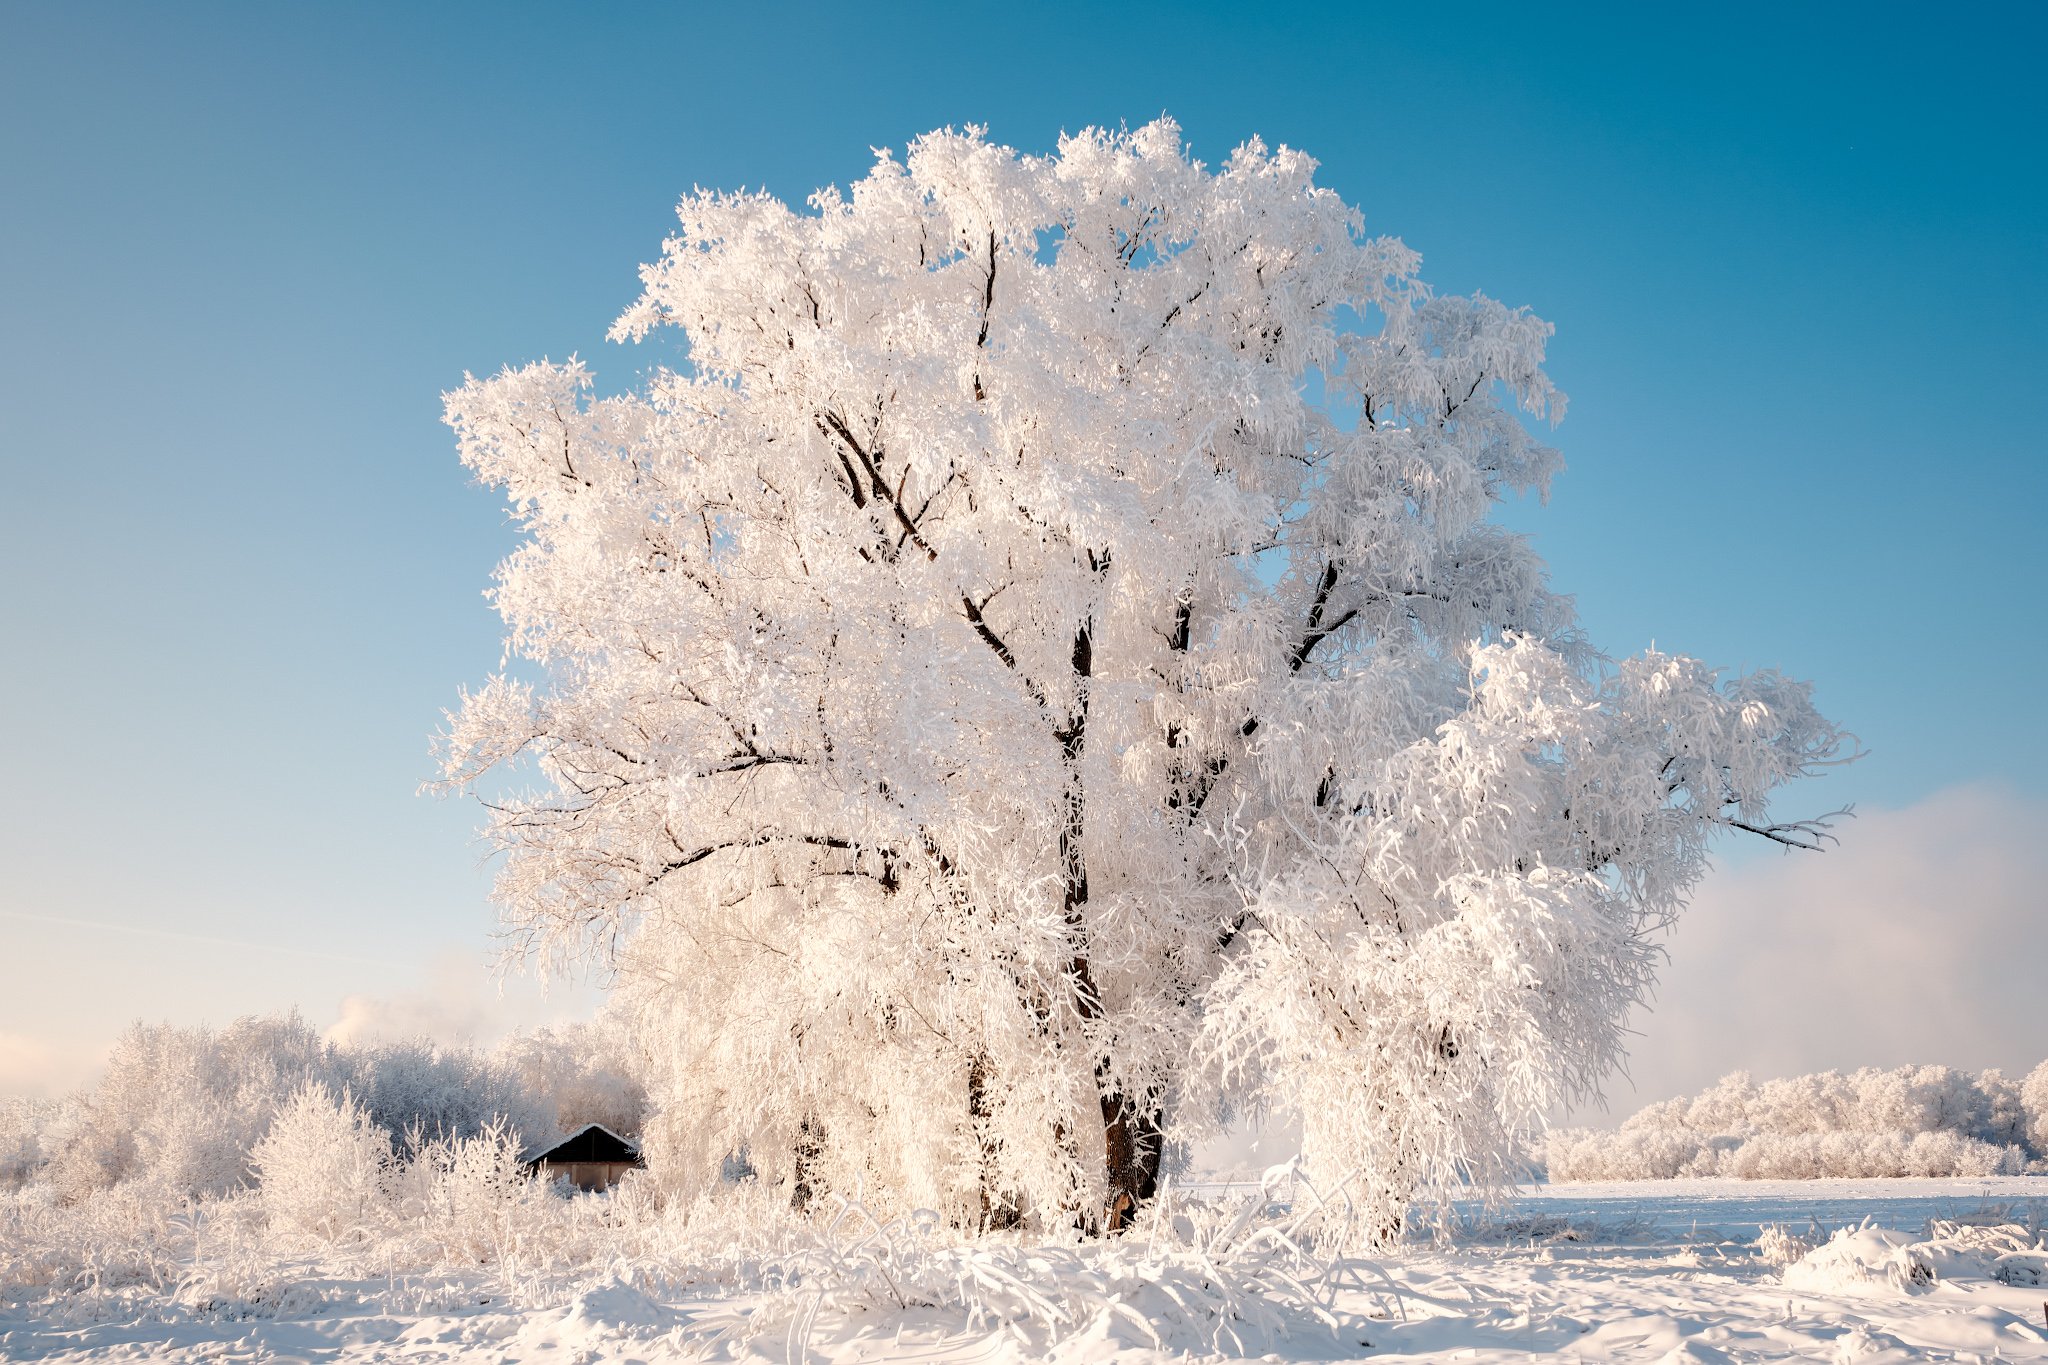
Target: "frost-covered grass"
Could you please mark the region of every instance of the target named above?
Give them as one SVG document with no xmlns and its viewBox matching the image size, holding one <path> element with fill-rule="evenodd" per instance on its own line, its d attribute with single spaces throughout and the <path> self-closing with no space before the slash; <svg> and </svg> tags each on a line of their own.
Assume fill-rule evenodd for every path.
<svg viewBox="0 0 2048 1365">
<path fill-rule="evenodd" d="M 1832 1187 L 1694 1182 L 1632 1185 L 1639 1197 L 1567 1189 L 1539 1192 L 1520 1208 L 1468 1219 L 1455 1245 L 1408 1244 L 1374 1265 L 1319 1258 L 1286 1245 L 1287 1218 L 1262 1197 L 1169 1201 L 1139 1234 L 1114 1241 L 1038 1245 L 1000 1239 L 965 1240 L 931 1218 L 876 1222 L 850 1201 L 805 1224 L 746 1186 L 718 1205 L 674 1211 L 627 1199 L 553 1197 L 511 1217 L 512 1240 L 454 1248 L 423 1235 L 288 1242 L 267 1234 L 259 1200 L 240 1195 L 175 1212 L 106 1200 L 86 1225 L 36 1219 L 17 1197 L 0 1240 L 9 1290 L 0 1307 L 0 1358 L 15 1359 L 185 1358 L 585 1362 L 602 1359 L 959 1360 L 1230 1358 L 1426 1360 L 2048 1360 L 2040 1222 L 2048 1213 L 2048 1180 L 2000 1181 L 2001 1198 L 1986 1205 L 1977 1182 L 1921 1182 L 1909 1198 Z M 91 1259 L 100 1276 L 32 1287 L 17 1280 L 23 1253 L 57 1246 L 73 1271 Z"/>
<path fill-rule="evenodd" d="M 393 1167 L 351 1208 L 277 1199 L 269 1186 L 200 1201 L 133 1184 L 67 1207 L 33 1187 L 0 1201 L 0 1334 L 0 1352 L 12 1358 L 125 1341 L 202 1341 L 246 1333 L 296 1339 L 343 1331 L 374 1355 L 394 1321 L 524 1316 L 568 1302 L 578 1337 L 659 1325 L 676 1350 L 785 1356 L 888 1331 L 998 1337 L 1025 1354 L 1065 1349 L 1071 1342 L 1135 1332 L 1156 1349 L 1235 1356 L 1260 1354 L 1311 1335 L 1335 1344 L 1362 1336 L 1365 1317 L 1399 1314 L 1400 1296 L 1375 1264 L 1313 1253 L 1297 1232 L 1310 1210 L 1278 1212 L 1265 1194 L 1224 1201 L 1161 1200 L 1132 1235 L 1113 1242 L 970 1237 L 929 1213 L 885 1222 L 843 1197 L 812 1218 L 795 1217 L 772 1189 L 747 1183 L 687 1207 L 662 1206 L 636 1178 L 611 1195 L 574 1195 L 508 1176 L 493 1135 L 429 1145 Z"/>
</svg>

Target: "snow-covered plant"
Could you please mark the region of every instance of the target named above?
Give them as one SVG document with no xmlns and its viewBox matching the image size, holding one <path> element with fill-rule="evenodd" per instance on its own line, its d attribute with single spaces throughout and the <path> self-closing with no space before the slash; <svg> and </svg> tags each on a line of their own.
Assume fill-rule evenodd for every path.
<svg viewBox="0 0 2048 1365">
<path fill-rule="evenodd" d="M 537 1206 L 550 1202 L 550 1192 L 524 1168 L 519 1138 L 500 1120 L 467 1137 L 414 1133 L 404 1158 L 388 1185 L 397 1217 L 412 1225 L 415 1235 L 433 1248 L 435 1258 L 445 1264 L 500 1262 Z"/>
<path fill-rule="evenodd" d="M 1130 1245 L 1023 1246 L 1009 1241 L 966 1242 L 929 1209 L 882 1222 L 858 1201 L 835 1195 L 820 1198 L 821 1212 L 804 1244 L 765 1261 L 761 1273 L 771 1290 L 721 1333 L 739 1350 L 773 1345 L 794 1358 L 806 1356 L 811 1339 L 843 1333 L 866 1317 L 936 1309 L 974 1329 L 997 1325 L 1028 1356 L 1087 1356 L 1121 1344 L 1181 1355 L 1244 1357 L 1325 1337 L 1343 1347 L 1368 1346 L 1367 1323 L 1340 1304 L 1339 1295 L 1359 1290 L 1385 1317 L 1406 1311 L 1384 1272 L 1368 1261 L 1317 1255 L 1296 1236 L 1304 1216 L 1270 1218 L 1268 1192 L 1232 1204 L 1193 1204 L 1165 1219 L 1155 1204 L 1137 1220 Z"/>
<path fill-rule="evenodd" d="M 1527 541 L 1488 520 L 1503 499 L 1546 491 L 1561 462 L 1523 420 L 1560 418 L 1565 401 L 1542 369 L 1550 325 L 1486 297 L 1434 294 L 1404 244 L 1369 234 L 1301 152 L 1249 142 L 1211 171 L 1164 120 L 1130 132 L 1082 132 L 1043 158 L 946 130 L 797 212 L 763 194 L 694 194 L 616 337 L 678 331 L 686 353 L 635 393 L 599 398 L 582 364 L 536 364 L 466 383 L 446 400 L 464 462 L 507 496 L 527 538 L 497 575 L 511 652 L 529 664 L 466 696 L 445 740 L 447 783 L 531 771 L 538 785 L 490 801 L 508 921 L 536 953 L 606 955 L 654 1068 L 650 1153 L 685 1190 L 706 1188 L 734 1150 L 800 1200 L 858 1189 L 884 1214 L 926 1205 L 965 1225 L 1035 1219 L 1117 1229 L 1154 1193 L 1167 1140 L 1199 1131 L 1225 1104 L 1301 1115 L 1312 1176 L 1348 1200 L 1334 1231 L 1390 1236 L 1411 1199 L 1498 1176 L 1514 1136 L 1560 1099 L 1590 1093 L 1619 1053 L 1621 1019 L 1652 980 L 1652 934 L 1677 914 L 1722 830 L 1811 848 L 1819 827 L 1769 816 L 1772 789 L 1837 758 L 1844 742 L 1797 683 L 1655 653 L 1610 666 L 1583 641 Z"/>
<path fill-rule="evenodd" d="M 1755 1245 L 1756 1256 L 1767 1266 L 1780 1270 L 1798 1261 L 1815 1249 L 1817 1242 L 1796 1234 L 1782 1224 L 1772 1223 L 1761 1226 Z"/>
<path fill-rule="evenodd" d="M 274 1225 L 334 1240 L 368 1231 L 383 1209 L 384 1183 L 392 1165 L 392 1140 L 348 1090 L 337 1095 L 318 1082 L 303 1084 L 283 1105 L 250 1156 L 260 1183 L 262 1205 Z"/>
<path fill-rule="evenodd" d="M 219 1195 L 253 1181 L 252 1155 L 277 1114 L 299 1103 L 307 1086 L 350 1095 L 352 1105 L 395 1143 L 414 1130 L 429 1136 L 474 1137 L 495 1126 L 516 1139 L 543 1144 L 566 1122 L 600 1121 L 629 1136 L 637 1131 L 646 1097 L 613 1026 L 579 1025 L 510 1038 L 490 1053 L 414 1040 L 363 1045 L 329 1044 L 295 1013 L 240 1018 L 223 1028 L 136 1024 L 114 1047 L 106 1071 L 93 1085 L 62 1101 L 0 1101 L 0 1185 L 39 1180 L 73 1204 L 126 1181 L 149 1181 L 189 1198 Z"/>
<path fill-rule="evenodd" d="M 416 1127 L 434 1135 L 474 1136 L 496 1120 L 536 1140 L 547 1139 L 555 1129 L 555 1106 L 551 1095 L 499 1054 L 439 1046 L 422 1038 L 342 1051 L 339 1066 L 370 1116 L 396 1138 Z"/>
<path fill-rule="evenodd" d="M 1979 1097 L 1976 1131 L 1978 1136 L 1995 1145 L 2031 1147 L 2024 1101 L 2023 1082 L 2006 1077 L 1999 1069 L 1993 1068 L 1975 1075 L 1974 1085 Z"/>
<path fill-rule="evenodd" d="M 22 1184 L 38 1176 L 54 1149 L 53 1139 L 64 1122 L 68 1107 L 59 1101 L 28 1097 L 0 1097 L 0 1188 Z"/>
<path fill-rule="evenodd" d="M 336 1080 L 334 1053 L 297 1014 L 242 1018 L 221 1029 L 136 1024 L 115 1045 L 102 1078 L 78 1098 L 76 1116 L 64 1141 L 55 1147 L 45 1176 L 69 1201 L 127 1180 L 144 1178 L 192 1196 L 222 1193 L 243 1183 L 250 1174 L 249 1155 L 281 1103 L 306 1082 Z"/>
<path fill-rule="evenodd" d="M 1989 1226 L 1945 1220 L 1930 1220 L 1923 1239 L 1916 1241 L 1906 1233 L 1875 1227 L 1868 1218 L 1861 1227 L 1839 1229 L 1829 1241 L 1813 1249 L 1782 1271 L 1783 1283 L 1800 1290 L 1827 1292 L 1867 1292 L 1870 1288 L 1919 1293 L 1947 1280 L 1982 1278 L 2016 1286 L 2038 1286 L 2048 1277 L 2048 1253 L 2035 1230 L 2016 1224 Z"/>
</svg>

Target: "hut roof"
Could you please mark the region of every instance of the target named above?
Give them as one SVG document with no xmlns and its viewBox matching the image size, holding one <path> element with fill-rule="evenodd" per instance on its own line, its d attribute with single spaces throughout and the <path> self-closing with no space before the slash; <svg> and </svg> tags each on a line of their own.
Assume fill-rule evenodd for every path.
<svg viewBox="0 0 2048 1365">
<path fill-rule="evenodd" d="M 529 1164 L 544 1162 L 619 1162 L 638 1163 L 640 1159 L 639 1147 L 599 1124 L 591 1122 L 556 1145 L 529 1158 Z"/>
</svg>

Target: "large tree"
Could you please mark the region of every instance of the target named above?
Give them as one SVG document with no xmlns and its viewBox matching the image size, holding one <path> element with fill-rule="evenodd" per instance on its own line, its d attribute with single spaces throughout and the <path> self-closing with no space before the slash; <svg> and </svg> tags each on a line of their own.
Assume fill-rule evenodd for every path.
<svg viewBox="0 0 2048 1365">
<path fill-rule="evenodd" d="M 994 1223 L 1025 1215 L 1114 1230 L 1154 1192 L 1165 1147 L 1231 1109 L 1286 1108 L 1302 1118 L 1310 1166 L 1344 1189 L 1336 1230 L 1390 1231 L 1411 1199 L 1497 1174 L 1517 1132 L 1559 1099 L 1588 1094 L 1617 1056 L 1620 1020 L 1652 981 L 1653 933 L 1679 909 L 1720 829 L 1811 846 L 1816 825 L 1771 823 L 1766 795 L 1842 748 L 1802 686 L 1767 673 L 1727 681 L 1691 660 L 1655 654 L 1612 664 L 1583 643 L 1528 544 L 1487 520 L 1501 498 L 1545 489 L 1561 463 L 1526 424 L 1564 410 L 1541 366 L 1549 325 L 1484 297 L 1436 297 L 1401 242 L 1371 237 L 1300 152 L 1248 143 L 1211 173 L 1166 123 L 1072 137 L 1041 159 L 947 130 L 798 212 L 763 194 L 693 194 L 616 337 L 681 330 L 684 357 L 628 396 L 597 398 L 581 364 L 537 364 L 466 384 L 447 399 L 464 461 L 508 496 L 526 535 L 494 592 L 524 669 L 465 697 L 447 740 L 451 784 L 529 759 L 541 781 L 489 807 L 505 913 L 535 952 L 603 956 L 660 1063 L 651 1147 L 674 1181 L 709 1180 L 735 1148 L 802 1199 L 826 1187 Z"/>
</svg>

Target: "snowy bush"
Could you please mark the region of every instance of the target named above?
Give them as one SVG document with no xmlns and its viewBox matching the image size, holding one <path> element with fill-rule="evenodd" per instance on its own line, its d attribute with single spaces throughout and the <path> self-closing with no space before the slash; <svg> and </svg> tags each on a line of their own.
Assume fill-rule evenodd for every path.
<svg viewBox="0 0 2048 1365">
<path fill-rule="evenodd" d="M 523 1124 L 515 1123 L 530 1141 L 537 1141 L 546 1132 L 570 1132 L 595 1122 L 620 1135 L 640 1134 L 646 1124 L 648 1102 L 635 1047 L 624 1026 L 607 1016 L 595 1022 L 575 1023 L 511 1036 L 493 1052 L 492 1060 L 513 1092 L 544 1108 Z"/>
<path fill-rule="evenodd" d="M 239 1019 L 223 1028 L 135 1025 L 119 1040 L 99 1081 L 63 1100 L 0 1102 L 0 1189 L 25 1185 L 70 1206 L 119 1187 L 141 1183 L 181 1198 L 208 1199 L 256 1184 L 263 1159 L 279 1173 L 262 1184 L 291 1183 L 297 1194 L 274 1193 L 283 1223 L 312 1230 L 327 1217 L 291 1201 L 308 1198 L 321 1122 L 389 1152 L 423 1150 L 445 1137 L 445 1152 L 480 1136 L 513 1151 L 550 1142 L 564 1124 L 598 1121 L 627 1136 L 636 1135 L 645 1118 L 645 1091 L 618 1059 L 630 1056 L 613 1025 L 578 1026 L 511 1038 L 492 1053 L 440 1047 L 421 1040 L 365 1046 L 332 1045 L 294 1014 Z M 280 1120 L 292 1127 L 266 1148 L 266 1137 Z M 356 1188 L 345 1183 L 331 1193 L 346 1204 Z"/>
<path fill-rule="evenodd" d="M 1765 1264 L 1781 1270 L 1798 1261 L 1814 1249 L 1817 1244 L 1792 1232 L 1782 1224 L 1765 1224 L 1760 1230 L 1755 1245 L 1756 1254 Z"/>
<path fill-rule="evenodd" d="M 839 1336 L 866 1317 L 936 1308 L 974 1328 L 1000 1325 L 1023 1355 L 1074 1359 L 1132 1347 L 1183 1356 L 1249 1356 L 1326 1340 L 1344 1346 L 1366 1346 L 1369 1323 L 1339 1309 L 1338 1293 L 1362 1289 L 1382 1316 L 1403 1311 L 1391 1282 L 1371 1261 L 1315 1254 L 1304 1234 L 1309 1208 L 1274 1217 L 1271 1189 L 1231 1202 L 1152 1206 L 1134 1227 L 1130 1251 L 1087 1242 L 1029 1246 L 963 1236 L 930 1209 L 883 1222 L 858 1202 L 830 1195 L 818 1220 L 803 1228 L 791 1249 L 763 1260 L 758 1273 L 772 1292 L 724 1331 L 733 1344 L 800 1358 L 812 1338 Z"/>
<path fill-rule="evenodd" d="M 1913 1291 L 1926 1288 L 1934 1282 L 1931 1268 L 1915 1260 L 1908 1251 L 1915 1239 L 1902 1232 L 1873 1226 L 1866 1222 L 1862 1227 L 1838 1229 L 1828 1241 L 1806 1253 L 1782 1272 L 1783 1283 L 1792 1288 L 1825 1293 L 1853 1293 Z"/>
<path fill-rule="evenodd" d="M 385 1182 L 392 1159 L 392 1141 L 346 1089 L 337 1097 L 318 1081 L 303 1084 L 279 1110 L 265 1136 L 255 1146 L 250 1158 L 259 1178 L 262 1207 L 275 1224 L 335 1240 L 354 1234 L 367 1235 L 382 1209 Z"/>
<path fill-rule="evenodd" d="M 481 1264 L 502 1260 L 508 1249 L 521 1245 L 524 1225 L 546 1222 L 555 1201 L 548 1187 L 525 1172 L 519 1138 L 502 1122 L 494 1122 L 471 1136 L 444 1135 L 430 1139 L 416 1134 L 410 1151 L 388 1185 L 396 1216 L 430 1252 L 429 1259 L 442 1263 Z"/>
<path fill-rule="evenodd" d="M 0 1188 L 23 1184 L 39 1174 L 59 1138 L 58 1131 L 67 1110 L 61 1102 L 23 1097 L 0 1098 Z"/>
<path fill-rule="evenodd" d="M 337 1079 L 333 1051 L 296 1013 L 280 1016 L 242 1018 L 222 1029 L 135 1025 L 116 1043 L 102 1079 L 79 1097 L 77 1116 L 63 1142 L 50 1153 L 45 1177 L 69 1202 L 135 1178 L 156 1182 L 189 1195 L 216 1195 L 244 1183 L 250 1175 L 249 1156 L 279 1106 L 306 1081 L 331 1083 Z"/>
<path fill-rule="evenodd" d="M 1777 1179 L 1987 1176 L 2022 1173 L 2048 1156 L 2039 1139 L 2048 1133 L 2030 1128 L 2036 1100 L 2048 1100 L 2048 1064 L 2019 1086 L 1995 1070 L 1973 1075 L 1945 1067 L 1866 1068 L 1846 1076 L 1832 1072 L 1755 1083 L 1738 1072 L 1696 1096 L 1648 1105 L 1611 1132 L 1563 1130 L 1550 1134 L 1546 1147 L 1548 1175 L 1553 1181 L 1666 1179 L 1683 1176 Z"/>
<path fill-rule="evenodd" d="M 339 1052 L 339 1068 L 373 1120 L 398 1140 L 415 1127 L 431 1135 L 473 1136 L 498 1121 L 532 1142 L 544 1142 L 556 1132 L 556 1106 L 552 1097 L 505 1060 L 501 1053 L 441 1047 L 420 1039 Z"/>
<path fill-rule="evenodd" d="M 1782 1281 L 1792 1288 L 1832 1293 L 1920 1292 L 1946 1280 L 1983 1279 L 2032 1288 L 2048 1280 L 2048 1251 L 2038 1233 L 2018 1224 L 1984 1225 L 1932 1219 L 1921 1238 L 1870 1225 L 1840 1229 L 1827 1242 L 1805 1253 L 1783 1270 Z"/>
</svg>

